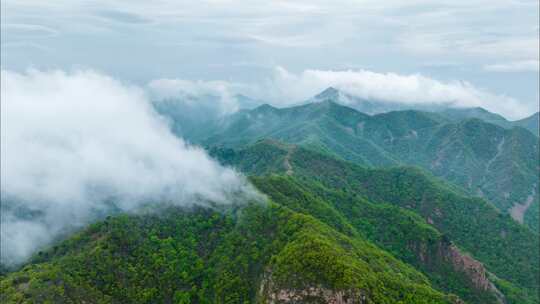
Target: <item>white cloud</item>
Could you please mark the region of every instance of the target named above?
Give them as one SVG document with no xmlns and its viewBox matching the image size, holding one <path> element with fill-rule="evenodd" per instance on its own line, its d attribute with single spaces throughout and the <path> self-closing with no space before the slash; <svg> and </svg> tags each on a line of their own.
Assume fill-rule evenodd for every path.
<svg viewBox="0 0 540 304">
<path fill-rule="evenodd" d="M 219 114 L 231 114 L 240 108 L 238 102 L 235 98 L 236 94 L 242 94 L 266 101 L 275 106 L 282 107 L 296 105 L 311 98 L 330 86 L 337 88 L 353 96 L 373 102 L 384 102 L 402 104 L 411 106 L 422 105 L 443 105 L 451 107 L 481 107 L 509 118 L 516 119 L 526 116 L 535 111 L 534 106 L 528 105 L 508 96 L 495 94 L 485 89 L 479 88 L 470 83 L 463 81 L 441 81 L 419 74 L 380 73 L 362 69 L 358 70 L 305 70 L 299 73 L 294 73 L 282 67 L 276 67 L 272 76 L 259 83 L 234 83 L 221 80 L 211 81 L 193 81 L 178 79 L 161 79 L 150 82 L 148 86 L 151 95 L 158 99 L 172 97 L 180 97 L 178 101 L 189 103 L 198 103 L 205 108 L 209 109 L 214 108 L 219 109 Z M 344 99 L 340 101 L 353 107 L 357 99 Z M 206 95 L 219 97 L 214 99 L 202 98 Z"/>
<path fill-rule="evenodd" d="M 237 81 L 246 81 L 267 76 L 257 65 L 263 62 L 271 66 L 281 64 L 297 71 L 311 67 L 321 69 L 341 67 L 341 63 L 399 72 L 423 71 L 427 62 L 457 62 L 462 68 L 431 70 L 437 76 L 472 80 L 483 67 L 492 63 L 538 60 L 538 1 L 533 0 L 409 1 L 344 0 L 328 1 L 244 1 L 177 1 L 173 0 L 137 1 L 74 0 L 70 1 L 4 0 L 2 13 L 3 39 L 18 46 L 5 48 L 5 67 L 49 66 L 70 68 L 78 64 L 96 67 L 132 80 L 145 81 L 165 75 L 174 78 L 180 68 L 191 79 L 233 78 Z M 486 82 L 495 79 L 490 85 L 494 90 L 503 90 L 532 101 L 537 88 L 528 82 L 513 82 L 512 75 L 491 76 L 486 72 Z M 28 24 L 35 27 L 52 29 L 59 34 L 52 38 L 18 36 L 18 29 L 6 24 Z M 240 61 L 256 62 L 253 66 L 240 68 L 229 63 Z M 35 44 L 55 51 L 36 55 Z M 508 81 L 498 81 L 502 77 L 508 77 Z"/>
<path fill-rule="evenodd" d="M 356 70 L 305 70 L 299 73 L 293 73 L 282 67 L 276 67 L 272 76 L 259 83 L 234 83 L 221 80 L 211 81 L 192 81 L 180 79 L 161 79 L 152 81 L 148 86 L 149 91 L 156 100 L 167 98 L 174 98 L 191 106 L 199 106 L 209 109 L 217 109 L 217 115 L 229 114 L 238 110 L 240 106 L 235 94 L 243 94 L 269 103 L 278 107 L 284 107 L 296 105 L 307 100 L 329 87 L 335 87 L 353 96 L 373 102 L 385 102 L 401 104 L 412 106 L 423 105 L 443 105 L 451 107 L 481 107 L 512 119 L 524 117 L 535 111 L 534 107 L 518 101 L 511 97 L 495 94 L 465 81 L 441 81 L 419 74 L 380 73 L 362 69 Z M 359 99 L 344 99 L 340 102 L 353 106 Z M 218 98 L 204 98 L 204 96 L 213 96 Z"/>
<path fill-rule="evenodd" d="M 488 65 L 484 66 L 484 69 L 488 71 L 501 72 L 524 72 L 522 71 L 539 72 L 540 61 L 536 60 L 526 60 L 524 61 L 517 61 L 505 63 L 501 63 Z"/>
<path fill-rule="evenodd" d="M 235 95 L 239 92 L 249 90 L 249 86 L 242 84 L 219 80 L 213 81 L 194 81 L 182 79 L 164 79 L 152 80 L 148 85 L 148 90 L 152 98 L 156 100 L 174 98 L 181 102 L 189 103 L 204 102 L 206 107 L 216 109 L 220 115 L 233 113 L 239 109 L 239 104 Z M 218 97 L 216 98 L 203 98 L 208 97 Z"/>
<path fill-rule="evenodd" d="M 350 70 L 342 71 L 320 70 L 306 70 L 298 74 L 292 73 L 283 68 L 279 67 L 272 78 L 265 83 L 262 92 L 277 105 L 289 105 L 308 98 L 330 86 L 340 89 L 352 95 L 366 100 L 392 102 L 407 104 L 445 104 L 456 107 L 482 107 L 510 118 L 524 117 L 535 110 L 510 97 L 493 94 L 486 90 L 478 88 L 467 82 L 460 81 L 444 82 L 418 74 L 407 75 L 392 73 L 379 73 L 366 70 Z"/>
<path fill-rule="evenodd" d="M 89 70 L 70 73 L 59 71 L 44 72 L 33 70 L 23 74 L 2 70 L 1 79 L 1 147 L 1 178 L 2 200 L 1 255 L 3 263 L 18 263 L 67 229 L 80 226 L 92 219 L 97 212 L 107 212 L 106 199 L 113 199 L 120 210 L 133 211 L 146 202 L 163 200 L 182 205 L 201 204 L 210 201 L 220 204 L 230 204 L 234 193 L 256 197 L 255 193 L 243 177 L 232 170 L 222 167 L 208 156 L 202 149 L 190 146 L 171 134 L 163 121 L 154 111 L 141 89 L 121 83 L 107 76 Z M 39 213 L 30 221 L 19 215 L 20 209 Z"/>
</svg>

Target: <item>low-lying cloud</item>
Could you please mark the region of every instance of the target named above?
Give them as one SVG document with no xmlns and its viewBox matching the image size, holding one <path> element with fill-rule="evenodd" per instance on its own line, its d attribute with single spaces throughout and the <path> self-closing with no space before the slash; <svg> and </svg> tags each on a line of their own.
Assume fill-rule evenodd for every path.
<svg viewBox="0 0 540 304">
<path fill-rule="evenodd" d="M 276 94 L 270 97 L 278 103 L 286 104 L 292 100 L 301 100 L 306 99 L 330 86 L 337 88 L 356 97 L 367 100 L 399 103 L 411 105 L 426 104 L 432 104 L 447 105 L 451 107 L 482 107 L 510 118 L 520 118 L 531 114 L 534 109 L 510 97 L 494 94 L 486 90 L 478 88 L 467 82 L 459 81 L 443 82 L 418 74 L 405 75 L 393 73 L 379 73 L 366 70 L 350 70 L 342 71 L 320 70 L 306 70 L 298 74 L 290 72 L 283 68 L 278 67 L 273 78 L 268 81 L 266 90 Z"/>
<path fill-rule="evenodd" d="M 282 67 L 276 67 L 272 77 L 261 83 L 235 83 L 224 81 L 195 82 L 177 79 L 163 79 L 151 82 L 149 86 L 155 96 L 180 96 L 180 91 L 195 95 L 210 94 L 221 97 L 215 101 L 215 106 L 223 113 L 230 113 L 235 111 L 239 108 L 238 101 L 234 98 L 235 94 L 244 94 L 267 102 L 275 106 L 282 107 L 296 105 L 311 98 L 330 86 L 334 87 L 357 98 L 349 99 L 345 98 L 339 101 L 354 108 L 356 102 L 368 101 L 400 104 L 411 107 L 420 105 L 442 105 L 450 107 L 481 107 L 511 119 L 518 119 L 529 115 L 536 111 L 534 106 L 504 95 L 498 95 L 464 81 L 441 81 L 419 74 L 380 73 L 367 70 L 305 70 L 299 73 L 293 73 Z M 507 68 L 502 66 L 494 68 Z M 187 103 L 190 99 L 184 99 Z"/>
<path fill-rule="evenodd" d="M 253 198 L 259 198 L 254 190 L 242 176 L 230 169 L 221 166 L 198 147 L 189 146 L 171 133 L 163 119 L 156 114 L 142 89 L 124 84 L 107 76 L 88 70 L 69 73 L 58 71 L 45 72 L 33 70 L 23 73 L 2 70 L 1 97 L 2 106 L 1 117 L 1 187 L 2 191 L 1 260 L 2 264 L 15 264 L 23 262 L 34 252 L 67 230 L 81 226 L 110 210 L 110 202 L 114 201 L 114 208 L 121 211 L 134 211 L 146 203 L 161 200 L 180 205 L 202 204 L 209 201 L 218 204 L 230 204 L 238 194 Z"/>
<path fill-rule="evenodd" d="M 239 109 L 239 104 L 235 93 L 250 89 L 245 85 L 223 81 L 195 81 L 180 79 L 170 79 L 164 78 L 154 80 L 149 83 L 147 87 L 151 97 L 156 100 L 169 99 L 178 99 L 178 101 L 186 103 L 204 102 L 213 104 L 207 104 L 204 106 L 211 106 L 214 110 L 220 114 L 231 114 Z M 217 101 L 215 98 L 198 98 L 196 97 L 207 96 L 217 97 Z"/>
<path fill-rule="evenodd" d="M 225 81 L 192 81 L 173 79 L 162 79 L 154 81 L 144 88 L 127 85 L 105 75 L 89 70 L 72 72 L 31 70 L 24 73 L 2 70 L 1 97 L 2 106 L 1 117 L 1 193 L 2 197 L 1 232 L 1 263 L 16 264 L 24 261 L 34 252 L 65 232 L 81 226 L 110 211 L 112 202 L 118 211 L 135 211 L 147 202 L 164 201 L 183 205 L 200 204 L 210 201 L 219 204 L 230 204 L 238 194 L 254 197 L 258 195 L 244 178 L 233 170 L 220 166 L 201 149 L 187 144 L 172 134 L 165 119 L 156 113 L 151 100 L 181 97 L 178 102 L 206 102 L 204 109 L 216 109 L 221 114 L 229 114 L 239 109 L 238 94 L 244 94 L 270 103 L 276 106 L 291 106 L 307 100 L 330 85 L 358 98 L 342 99 L 342 103 L 356 103 L 364 100 L 399 103 L 404 105 L 437 104 L 459 107 L 482 107 L 510 118 L 524 117 L 536 110 L 509 97 L 494 94 L 462 81 L 444 82 L 418 74 L 407 75 L 359 70 L 352 71 L 308 70 L 296 74 L 278 66 L 272 77 L 261 83 L 233 83 Z M 193 98 L 198 96 L 217 96 L 218 98 Z"/>
</svg>

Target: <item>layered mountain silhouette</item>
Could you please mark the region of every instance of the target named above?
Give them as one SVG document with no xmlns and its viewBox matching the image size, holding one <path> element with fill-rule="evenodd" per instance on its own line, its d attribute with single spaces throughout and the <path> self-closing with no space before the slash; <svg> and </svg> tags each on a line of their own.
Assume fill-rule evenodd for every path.
<svg viewBox="0 0 540 304">
<path fill-rule="evenodd" d="M 514 126 L 519 126 L 529 130 L 534 134 L 539 135 L 540 126 L 539 125 L 540 117 L 540 113 L 538 112 L 528 117 L 514 122 Z"/>
<path fill-rule="evenodd" d="M 373 115 L 369 115 L 339 104 L 335 100 L 342 93 L 330 87 L 315 97 L 316 101 L 299 106 L 279 109 L 266 104 L 251 110 L 241 111 L 226 118 L 207 130 L 197 141 L 207 146 L 237 147 L 253 143 L 260 139 L 268 138 L 312 148 L 361 165 L 373 167 L 383 167 L 401 165 L 411 165 L 418 166 L 455 185 L 468 194 L 484 198 L 502 211 L 511 214 L 516 221 L 524 223 L 538 232 L 538 138 L 529 131 L 520 127 L 505 128 L 500 125 L 504 118 L 479 108 L 467 109 L 449 109 L 439 112 L 428 112 L 413 110 L 395 111 Z"/>
<path fill-rule="evenodd" d="M 267 199 L 242 201 L 235 205 L 217 207 L 208 201 L 201 207 L 176 207 L 158 200 L 149 203 L 145 210 L 105 217 L 41 250 L 23 265 L 1 265 L 0 302 L 5 303 L 468 303 L 539 303 L 540 267 L 538 216 L 538 138 L 530 129 L 538 120 L 538 114 L 517 122 L 510 122 L 502 117 L 482 109 L 393 109 L 397 104 L 355 100 L 365 111 L 343 105 L 345 98 L 355 98 L 331 87 L 301 105 L 287 108 L 277 108 L 243 96 L 244 108 L 232 114 L 223 114 L 210 106 L 215 97 L 207 96 L 201 105 L 192 95 L 192 103 L 173 99 L 156 102 L 157 111 L 167 118 L 174 133 L 206 148 L 209 154 L 222 164 L 242 172 Z"/>
</svg>

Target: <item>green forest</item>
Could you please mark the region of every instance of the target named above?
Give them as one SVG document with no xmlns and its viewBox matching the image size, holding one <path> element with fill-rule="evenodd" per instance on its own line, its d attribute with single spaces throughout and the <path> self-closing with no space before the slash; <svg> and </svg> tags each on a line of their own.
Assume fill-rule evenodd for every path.
<svg viewBox="0 0 540 304">
<path fill-rule="evenodd" d="M 65 234 L 21 265 L 1 266 L 1 303 L 405 303 L 495 303 L 518 304 L 539 303 L 540 261 L 538 230 L 538 194 L 520 224 L 510 213 L 511 201 L 525 199 L 531 190 L 536 191 L 538 137 L 525 129 L 488 122 L 461 112 L 432 113 L 417 111 L 400 111 L 370 116 L 329 101 L 281 109 L 266 105 L 233 114 L 220 123 L 207 121 L 205 126 L 182 125 L 182 120 L 176 120 L 173 130 L 178 133 L 194 130 L 186 139 L 204 146 L 209 155 L 221 164 L 243 174 L 262 196 L 257 199 L 238 198 L 233 205 L 219 205 L 208 201 L 178 206 L 168 201 L 152 200 L 143 209 L 130 212 L 113 212 L 74 232 Z M 171 115 L 172 109 L 160 109 Z"/>
</svg>

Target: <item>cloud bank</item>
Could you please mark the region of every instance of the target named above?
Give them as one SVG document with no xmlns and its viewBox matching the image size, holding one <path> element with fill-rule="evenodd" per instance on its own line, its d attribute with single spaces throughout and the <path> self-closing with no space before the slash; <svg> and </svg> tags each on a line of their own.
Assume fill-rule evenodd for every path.
<svg viewBox="0 0 540 304">
<path fill-rule="evenodd" d="M 444 82 L 418 74 L 381 73 L 365 70 L 346 70 L 342 71 L 322 70 L 305 70 L 297 75 L 281 67 L 277 67 L 273 77 L 266 82 L 266 88 L 263 92 L 270 92 L 269 97 L 277 103 L 286 105 L 292 101 L 296 101 L 306 99 L 330 86 L 332 86 L 352 95 L 366 100 L 401 103 L 410 105 L 417 104 L 439 104 L 454 107 L 482 107 L 510 118 L 520 118 L 526 116 L 535 111 L 534 106 L 528 106 L 510 97 L 495 94 L 463 81 L 456 81 Z"/>
<path fill-rule="evenodd" d="M 276 106 L 291 106 L 307 100 L 331 85 L 357 98 L 340 100 L 351 106 L 363 100 L 399 103 L 406 105 L 429 104 L 442 104 L 457 107 L 482 107 L 510 118 L 524 117 L 535 111 L 509 97 L 494 94 L 462 81 L 444 82 L 418 74 L 381 73 L 365 70 L 305 70 L 297 74 L 278 66 L 272 76 L 261 83 L 236 83 L 225 81 L 192 81 L 176 79 L 160 79 L 151 82 L 144 88 L 127 85 L 105 75 L 89 70 L 72 72 L 28 70 L 25 74 L 2 69 L 1 98 L 2 103 L 1 120 L 1 192 L 2 198 L 1 249 L 2 263 L 16 264 L 66 231 L 81 226 L 110 211 L 112 202 L 118 211 L 134 211 L 146 203 L 159 200 L 185 205 L 210 201 L 220 204 L 229 204 L 239 194 L 253 197 L 257 195 L 244 178 L 232 170 L 222 167 L 207 156 L 203 150 L 189 145 L 171 133 L 165 119 L 157 114 L 150 100 L 188 96 L 178 100 L 189 103 L 206 102 L 204 109 L 219 109 L 220 114 L 229 114 L 239 109 L 239 101 L 236 94 L 243 94 L 267 101 Z M 201 96 L 216 96 L 219 98 L 197 98 Z"/>
<path fill-rule="evenodd" d="M 236 83 L 224 81 L 192 81 L 177 79 L 162 79 L 153 81 L 148 85 L 154 96 L 181 96 L 186 93 L 192 96 L 200 96 L 206 94 L 221 96 L 217 99 L 213 99 L 214 106 L 224 113 L 232 113 L 238 109 L 238 100 L 233 97 L 237 94 L 244 94 L 267 102 L 275 106 L 282 107 L 296 105 L 311 98 L 330 86 L 334 87 L 357 98 L 350 99 L 344 98 L 339 101 L 354 108 L 356 102 L 367 100 L 373 102 L 380 102 L 402 104 L 406 106 L 429 105 L 442 105 L 450 107 L 481 107 L 511 119 L 518 119 L 529 115 L 536 111 L 533 105 L 522 103 L 511 97 L 495 94 L 464 81 L 442 81 L 419 74 L 380 73 L 367 70 L 319 70 L 313 69 L 305 70 L 299 73 L 294 73 L 282 67 L 276 67 L 272 76 L 259 83 Z M 206 102 L 202 99 L 193 99 L 183 98 L 184 102 Z"/>
<path fill-rule="evenodd" d="M 240 92 L 245 90 L 249 90 L 245 85 L 218 80 L 219 81 L 195 81 L 180 79 L 170 79 L 165 78 L 153 80 L 148 84 L 148 91 L 153 99 L 158 101 L 165 99 L 178 99 L 179 102 L 183 102 L 190 106 L 196 106 L 196 102 L 205 102 L 205 106 L 217 111 L 221 115 L 233 113 L 239 109 L 239 103 L 236 97 L 236 92 Z M 213 98 L 196 98 L 201 96 L 213 97 L 217 97 L 218 101 Z"/>
<path fill-rule="evenodd" d="M 70 73 L 59 71 L 45 72 L 33 70 L 23 73 L 2 70 L 1 97 L 2 104 L 1 119 L 1 187 L 2 191 L 1 262 L 5 264 L 20 264 L 33 253 L 66 231 L 84 225 L 99 215 L 110 211 L 112 201 L 117 211 L 134 211 L 146 203 L 162 200 L 179 205 L 202 204 L 209 201 L 219 204 L 230 204 L 236 197 L 259 198 L 244 178 L 232 170 L 221 166 L 199 148 L 190 146 L 170 133 L 163 119 L 155 113 L 142 89 L 124 84 L 104 75 L 89 70 Z"/>
</svg>

